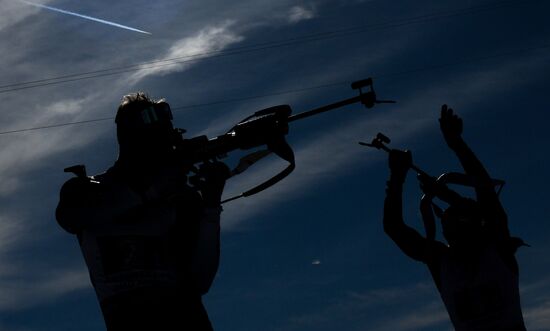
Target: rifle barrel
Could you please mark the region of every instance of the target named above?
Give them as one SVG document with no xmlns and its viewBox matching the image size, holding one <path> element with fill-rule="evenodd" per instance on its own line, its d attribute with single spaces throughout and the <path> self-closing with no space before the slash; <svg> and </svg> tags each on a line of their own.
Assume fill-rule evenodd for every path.
<svg viewBox="0 0 550 331">
<path fill-rule="evenodd" d="M 288 123 L 308 117 L 321 113 L 329 111 L 338 108 L 355 103 L 360 102 L 364 96 L 357 96 L 352 98 L 347 99 L 334 103 L 314 109 L 293 115 L 289 116 L 287 120 Z"/>
</svg>

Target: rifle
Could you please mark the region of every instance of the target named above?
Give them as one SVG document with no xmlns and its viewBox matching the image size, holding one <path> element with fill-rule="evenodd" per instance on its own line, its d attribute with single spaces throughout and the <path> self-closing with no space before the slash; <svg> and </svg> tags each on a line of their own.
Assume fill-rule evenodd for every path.
<svg viewBox="0 0 550 331">
<path fill-rule="evenodd" d="M 203 135 L 188 139 L 183 138 L 184 129 L 174 128 L 174 147 L 178 160 L 195 175 L 189 177 L 189 183 L 196 188 L 200 187 L 201 172 L 195 165 L 213 160 L 217 160 L 225 157 L 231 152 L 237 150 L 247 150 L 266 145 L 266 149 L 255 151 L 242 158 L 236 168 L 232 170 L 232 176 L 242 173 L 249 167 L 264 157 L 272 153 L 289 163 L 287 167 L 269 179 L 238 195 L 222 201 L 224 203 L 243 197 L 247 197 L 260 192 L 274 185 L 289 175 L 295 168 L 294 152 L 285 139 L 289 131 L 289 123 L 359 102 L 369 109 L 380 103 L 395 103 L 395 101 L 387 100 L 378 100 L 374 91 L 372 77 L 351 83 L 351 88 L 358 91 L 360 95 L 293 115 L 290 105 L 278 105 L 258 111 L 240 121 L 224 134 L 209 139 L 206 135 Z M 79 177 L 87 177 L 85 167 L 81 165 L 65 168 L 65 172 L 73 172 Z"/>
<path fill-rule="evenodd" d="M 351 88 L 358 91 L 360 95 L 304 112 L 293 115 L 290 105 L 280 105 L 271 107 L 258 111 L 242 120 L 224 134 L 210 139 L 203 135 L 189 139 L 185 139 L 179 134 L 180 138 L 176 144 L 176 149 L 184 159 L 193 164 L 209 160 L 222 158 L 234 150 L 247 150 L 266 145 L 266 149 L 254 152 L 244 157 L 236 168 L 232 171 L 232 175 L 240 174 L 250 166 L 264 157 L 272 153 L 289 163 L 287 167 L 269 179 L 254 187 L 238 195 L 222 201 L 224 203 L 243 197 L 247 197 L 265 190 L 288 176 L 295 168 L 294 153 L 290 145 L 286 142 L 285 137 L 289 131 L 289 123 L 359 102 L 369 109 L 376 104 L 385 103 L 395 103 L 395 101 L 387 100 L 378 100 L 374 91 L 372 77 L 351 83 Z M 191 177 L 189 182 L 193 183 L 196 179 Z M 368 91 L 362 90 L 368 87 Z"/>
</svg>

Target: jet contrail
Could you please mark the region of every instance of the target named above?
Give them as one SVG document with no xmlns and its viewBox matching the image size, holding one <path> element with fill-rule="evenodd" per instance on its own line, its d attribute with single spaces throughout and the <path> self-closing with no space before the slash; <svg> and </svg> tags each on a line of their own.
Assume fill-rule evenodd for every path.
<svg viewBox="0 0 550 331">
<path fill-rule="evenodd" d="M 45 5 L 39 4 L 34 3 L 23 0 L 18 1 L 37 7 L 50 10 L 57 12 L 74 16 L 86 19 L 105 24 L 137 32 L 151 35 L 151 33 L 116 23 L 97 18 L 92 17 L 60 9 Z"/>
</svg>

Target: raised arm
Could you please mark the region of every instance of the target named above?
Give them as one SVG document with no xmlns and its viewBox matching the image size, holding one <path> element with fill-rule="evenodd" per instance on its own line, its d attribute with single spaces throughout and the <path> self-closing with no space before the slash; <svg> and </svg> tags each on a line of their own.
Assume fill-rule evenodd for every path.
<svg viewBox="0 0 550 331">
<path fill-rule="evenodd" d="M 509 236 L 507 221 L 507 216 L 500 202 L 496 193 L 490 176 L 480 161 L 464 141 L 462 137 L 463 124 L 461 118 L 454 114 L 452 109 L 447 107 L 447 105 L 443 105 L 441 109 L 440 126 L 445 140 L 447 144 L 456 154 L 466 174 L 474 179 L 476 183 L 475 188 L 477 199 L 484 213 L 485 220 L 490 223 L 499 234 Z"/>
<path fill-rule="evenodd" d="M 384 230 L 387 234 L 407 256 L 418 261 L 426 262 L 429 255 L 429 245 L 428 240 L 423 237 L 415 230 L 404 223 L 402 212 L 402 194 L 403 184 L 406 178 L 406 175 L 412 163 L 412 156 L 410 152 L 404 152 L 396 150 L 392 150 L 389 154 L 389 159 L 390 177 L 387 183 L 386 194 L 384 205 L 384 214 L 383 218 Z"/>
</svg>

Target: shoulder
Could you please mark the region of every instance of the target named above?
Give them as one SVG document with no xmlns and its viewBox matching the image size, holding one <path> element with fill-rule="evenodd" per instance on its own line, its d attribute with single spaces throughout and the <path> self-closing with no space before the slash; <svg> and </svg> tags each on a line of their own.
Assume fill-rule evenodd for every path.
<svg viewBox="0 0 550 331">
<path fill-rule="evenodd" d="M 104 184 L 112 181 L 112 175 L 109 171 L 93 176 L 81 177 L 75 176 L 66 181 L 62 186 L 60 192 L 60 199 L 67 201 L 73 201 L 78 199 L 84 197 L 98 193 L 100 189 L 100 184 Z"/>
<path fill-rule="evenodd" d="M 61 188 L 61 198 L 67 197 L 67 198 L 72 196 L 77 195 L 84 193 L 90 189 L 91 179 L 90 177 L 86 178 L 77 177 L 73 177 L 64 183 Z"/>
<path fill-rule="evenodd" d="M 529 246 L 520 238 L 511 236 L 507 231 L 504 233 L 489 233 L 485 238 L 488 247 L 494 248 L 496 250 L 502 255 L 507 256 L 514 256 L 519 248 L 523 246 Z"/>
<path fill-rule="evenodd" d="M 83 193 L 93 189 L 94 184 L 100 183 L 96 181 L 93 176 L 91 177 L 85 177 L 87 178 L 79 177 L 75 177 L 71 178 L 64 183 L 61 188 L 61 195 L 78 194 Z"/>
</svg>

